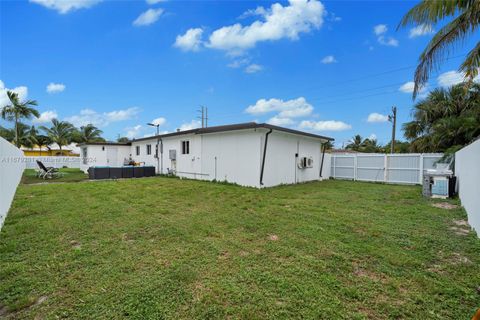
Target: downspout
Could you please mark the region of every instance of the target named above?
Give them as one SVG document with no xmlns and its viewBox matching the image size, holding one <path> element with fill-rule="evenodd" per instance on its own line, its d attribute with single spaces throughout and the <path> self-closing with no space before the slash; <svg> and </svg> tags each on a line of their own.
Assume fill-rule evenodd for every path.
<svg viewBox="0 0 480 320">
<path fill-rule="evenodd" d="M 262 161 L 260 177 L 260 185 L 263 185 L 263 178 L 265 163 L 266 155 L 268 140 L 269 135 L 271 134 L 273 130 L 271 129 L 266 133 L 265 137 L 264 148 Z"/>
<path fill-rule="evenodd" d="M 319 177 L 322 178 L 323 165 L 324 161 L 324 157 L 326 148 L 326 143 L 328 142 L 326 142 L 324 143 L 323 144 L 322 158 L 321 161 L 320 170 Z"/>
<path fill-rule="evenodd" d="M 163 174 L 163 142 L 162 138 L 159 138 L 160 144 L 159 146 L 157 140 L 157 148 L 159 148 L 161 149 L 157 151 L 160 153 L 160 157 L 159 158 L 157 153 L 157 161 L 160 161 L 160 174 Z M 161 160 L 160 158 L 161 156 Z"/>
</svg>

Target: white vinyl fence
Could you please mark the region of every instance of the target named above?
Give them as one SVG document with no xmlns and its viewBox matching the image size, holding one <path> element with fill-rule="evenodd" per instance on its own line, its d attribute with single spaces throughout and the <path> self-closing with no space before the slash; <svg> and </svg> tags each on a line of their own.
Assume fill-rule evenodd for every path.
<svg viewBox="0 0 480 320">
<path fill-rule="evenodd" d="M 455 174 L 458 180 L 457 182 L 460 201 L 467 212 L 469 224 L 477 231 L 477 235 L 480 236 L 480 139 L 456 152 L 455 157 Z"/>
<path fill-rule="evenodd" d="M 34 169 L 38 168 L 36 161 L 39 160 L 47 167 L 64 168 L 62 167 L 75 168 L 80 168 L 80 164 L 81 158 L 79 157 L 55 156 L 29 156 L 25 157 L 26 169 Z"/>
<path fill-rule="evenodd" d="M 18 185 L 21 179 L 25 166 L 24 157 L 23 152 L 4 139 L 0 137 L 0 230 L 2 226 L 10 207 Z"/>
<path fill-rule="evenodd" d="M 331 159 L 331 167 L 330 174 L 332 178 L 339 179 L 345 179 L 363 181 L 392 183 L 405 184 L 422 184 L 423 174 L 424 170 L 434 168 L 436 161 L 441 158 L 444 154 L 375 154 L 353 153 L 351 154 L 332 154 Z"/>
</svg>

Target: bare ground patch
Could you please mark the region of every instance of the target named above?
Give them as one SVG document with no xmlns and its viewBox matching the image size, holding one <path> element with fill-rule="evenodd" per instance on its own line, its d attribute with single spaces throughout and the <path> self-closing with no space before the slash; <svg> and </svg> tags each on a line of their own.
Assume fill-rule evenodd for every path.
<svg viewBox="0 0 480 320">
<path fill-rule="evenodd" d="M 448 210 L 457 209 L 460 207 L 457 205 L 446 202 L 436 202 L 431 204 L 434 207 Z"/>
</svg>

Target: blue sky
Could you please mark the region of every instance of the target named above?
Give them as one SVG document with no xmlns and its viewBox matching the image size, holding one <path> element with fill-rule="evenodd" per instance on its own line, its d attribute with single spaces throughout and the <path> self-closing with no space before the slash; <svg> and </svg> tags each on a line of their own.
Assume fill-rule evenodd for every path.
<svg viewBox="0 0 480 320">
<path fill-rule="evenodd" d="M 338 146 L 358 133 L 366 137 L 373 135 L 382 143 L 389 141 L 392 126 L 384 119 L 393 105 L 398 106 L 398 125 L 409 120 L 412 104 L 410 83 L 418 56 L 439 26 L 411 27 L 395 31 L 401 16 L 417 2 L 370 1 L 321 1 L 312 0 L 286 2 L 224 1 L 167 1 L 31 0 L 31 1 L 0 1 L 0 104 L 5 103 L 5 89 L 16 89 L 22 97 L 38 100 L 42 116 L 35 124 L 46 124 L 53 117 L 70 121 L 77 126 L 91 122 L 103 129 L 105 138 L 114 139 L 118 136 L 142 137 L 155 131 L 145 124 L 157 119 L 161 132 L 198 126 L 199 105 L 208 106 L 210 125 L 256 121 L 276 124 L 334 137 Z M 446 86 L 460 81 L 461 75 L 456 70 L 466 49 L 460 48 L 431 78 L 424 94 L 437 86 Z"/>
</svg>

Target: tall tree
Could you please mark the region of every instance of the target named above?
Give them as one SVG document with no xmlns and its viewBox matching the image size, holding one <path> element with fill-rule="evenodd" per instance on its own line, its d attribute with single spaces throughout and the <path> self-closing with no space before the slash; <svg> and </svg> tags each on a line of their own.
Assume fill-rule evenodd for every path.
<svg viewBox="0 0 480 320">
<path fill-rule="evenodd" d="M 430 93 L 425 99 L 419 102 L 414 106 L 413 121 L 404 124 L 403 129 L 405 136 L 411 143 L 411 151 L 416 152 L 446 152 L 453 151 L 467 144 L 480 135 L 480 85 L 474 83 L 469 90 L 465 91 L 465 87 L 462 83 L 447 89 L 436 89 Z"/>
<path fill-rule="evenodd" d="M 79 143 L 98 142 L 102 142 L 106 140 L 101 137 L 102 133 L 104 132 L 91 124 L 88 124 L 88 125 L 80 127 L 80 130 L 76 130 L 74 134 L 74 141 Z"/>
<path fill-rule="evenodd" d="M 415 85 L 413 95 L 414 99 L 422 87 L 427 81 L 431 72 L 437 68 L 446 54 L 448 54 L 456 44 L 464 42 L 466 38 L 476 32 L 480 23 L 480 1 L 476 0 L 423 0 L 411 9 L 401 20 L 400 25 L 404 27 L 408 25 L 414 24 L 421 28 L 431 28 L 435 24 L 448 17 L 453 17 L 453 19 L 440 29 L 435 35 L 421 54 L 419 59 L 419 63 L 416 69 L 414 79 Z M 480 66 L 480 42 L 477 42 L 475 46 L 469 53 L 461 65 L 460 70 L 471 83 L 478 74 L 478 69 Z"/>
<path fill-rule="evenodd" d="M 58 145 L 60 150 L 60 154 L 63 155 L 62 147 L 68 145 L 72 140 L 72 136 L 76 128 L 71 123 L 64 121 L 60 121 L 57 119 L 52 119 L 52 125 L 50 128 L 43 126 L 39 128 L 44 131 L 54 144 L 55 143 Z"/>
<path fill-rule="evenodd" d="M 31 106 L 37 106 L 37 101 L 33 100 L 20 101 L 18 94 L 12 91 L 8 90 L 7 93 L 8 99 L 9 97 L 10 104 L 4 107 L 1 112 L 1 117 L 9 121 L 14 121 L 15 127 L 15 135 L 14 142 L 17 147 L 21 147 L 19 136 L 19 123 L 22 118 L 29 119 L 33 116 L 37 118 L 40 116 L 38 111 Z"/>
</svg>

